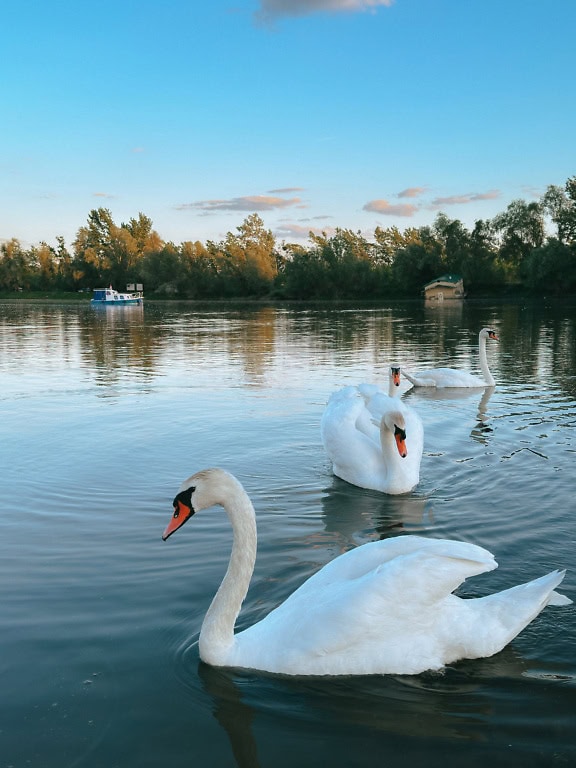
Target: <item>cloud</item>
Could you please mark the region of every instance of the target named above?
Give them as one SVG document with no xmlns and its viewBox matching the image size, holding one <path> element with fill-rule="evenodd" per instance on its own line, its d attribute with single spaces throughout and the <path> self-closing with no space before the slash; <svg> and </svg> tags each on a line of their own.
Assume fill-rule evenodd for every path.
<svg viewBox="0 0 576 768">
<path fill-rule="evenodd" d="M 433 209 L 439 208 L 444 206 L 468 204 L 474 202 L 499 198 L 501 194 L 499 190 L 491 190 L 484 193 L 472 193 L 443 197 L 439 197 L 432 200 L 431 205 Z"/>
<path fill-rule="evenodd" d="M 332 228 L 323 228 L 307 227 L 294 223 L 288 223 L 288 222 L 276 228 L 274 233 L 276 237 L 284 239 L 294 240 L 308 240 L 310 232 L 320 236 L 324 232 L 329 236 L 336 231 Z"/>
<path fill-rule="evenodd" d="M 196 209 L 204 212 L 215 213 L 221 211 L 266 211 L 285 208 L 301 204 L 301 199 L 296 197 L 288 199 L 272 196 L 255 195 L 221 200 L 220 199 L 199 201 L 191 203 L 186 203 L 175 206 L 176 210 L 192 210 Z"/>
<path fill-rule="evenodd" d="M 298 17 L 310 15 L 317 13 L 332 13 L 373 11 L 381 6 L 390 7 L 395 0 L 260 0 L 260 8 L 255 13 L 255 19 L 260 22 L 265 22 L 284 17 Z"/>
<path fill-rule="evenodd" d="M 407 188 L 401 192 L 397 193 L 396 197 L 401 198 L 415 198 L 420 196 L 427 191 L 427 187 L 410 187 L 412 188 Z"/>
<path fill-rule="evenodd" d="M 304 188 L 298 187 L 287 187 L 283 188 L 268 190 L 268 194 L 285 194 L 304 191 Z"/>
<path fill-rule="evenodd" d="M 387 200 L 381 199 L 368 201 L 363 207 L 363 210 L 380 214 L 392 216 L 411 217 L 418 211 L 418 207 L 407 203 L 401 204 L 390 204 Z"/>
<path fill-rule="evenodd" d="M 529 185 L 526 185 L 522 187 L 523 192 L 533 198 L 539 198 L 543 195 L 543 190 L 537 187 Z"/>
<path fill-rule="evenodd" d="M 94 192 L 93 195 L 94 197 L 98 197 L 110 199 L 114 199 L 115 195 L 109 193 L 103 192 Z"/>
</svg>

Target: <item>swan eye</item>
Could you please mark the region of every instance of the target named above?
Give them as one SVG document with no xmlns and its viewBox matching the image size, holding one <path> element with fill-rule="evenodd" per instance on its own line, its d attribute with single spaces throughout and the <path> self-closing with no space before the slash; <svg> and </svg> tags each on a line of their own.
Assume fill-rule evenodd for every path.
<svg viewBox="0 0 576 768">
<path fill-rule="evenodd" d="M 181 492 L 175 497 L 173 502 L 174 512 L 173 516 L 175 520 L 179 517 L 181 504 L 192 510 L 192 502 L 191 497 L 193 492 L 197 489 L 193 486 Z"/>
<path fill-rule="evenodd" d="M 394 436 L 399 436 L 401 440 L 406 440 L 406 434 L 405 430 L 402 429 L 395 425 Z"/>
</svg>

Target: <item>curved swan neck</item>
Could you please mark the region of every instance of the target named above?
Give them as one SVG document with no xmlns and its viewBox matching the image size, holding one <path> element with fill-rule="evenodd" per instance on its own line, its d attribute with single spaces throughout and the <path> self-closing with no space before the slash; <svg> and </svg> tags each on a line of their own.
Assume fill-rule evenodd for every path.
<svg viewBox="0 0 576 768">
<path fill-rule="evenodd" d="M 215 665 L 223 664 L 234 643 L 234 625 L 248 590 L 256 559 L 257 538 L 255 514 L 251 501 L 241 486 L 238 486 L 234 493 L 228 495 L 222 504 L 230 520 L 233 530 L 233 542 L 228 569 L 203 621 L 199 641 L 200 657 L 208 663 Z"/>
<path fill-rule="evenodd" d="M 488 386 L 495 386 L 495 381 L 488 366 L 486 348 L 486 337 L 481 335 L 479 336 L 479 364 L 485 381 Z"/>
<path fill-rule="evenodd" d="M 405 484 L 403 460 L 399 455 L 393 430 L 386 424 L 384 419 L 382 419 L 380 430 L 380 438 L 383 461 L 383 468 L 386 474 L 386 486 L 392 489 Z"/>
</svg>

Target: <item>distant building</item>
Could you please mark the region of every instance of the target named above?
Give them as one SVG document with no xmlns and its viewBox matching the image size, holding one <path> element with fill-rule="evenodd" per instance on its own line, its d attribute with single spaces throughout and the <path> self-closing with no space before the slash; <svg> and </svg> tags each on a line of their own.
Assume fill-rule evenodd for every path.
<svg viewBox="0 0 576 768">
<path fill-rule="evenodd" d="M 463 280 L 461 276 L 453 274 L 445 274 L 431 281 L 424 286 L 424 291 L 425 299 L 431 301 L 439 301 L 458 299 L 464 299 L 465 295 Z"/>
</svg>

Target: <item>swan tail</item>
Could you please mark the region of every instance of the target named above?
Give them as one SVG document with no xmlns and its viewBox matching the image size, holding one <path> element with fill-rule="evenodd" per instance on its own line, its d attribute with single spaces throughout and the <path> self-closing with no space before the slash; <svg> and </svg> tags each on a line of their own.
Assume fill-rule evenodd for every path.
<svg viewBox="0 0 576 768">
<path fill-rule="evenodd" d="M 566 606 L 572 604 L 573 602 L 571 599 L 564 595 L 555 591 L 552 591 L 547 605 L 556 606 Z"/>
<path fill-rule="evenodd" d="M 554 571 L 544 576 L 483 598 L 478 598 L 473 601 L 479 609 L 478 617 L 484 628 L 492 628 L 492 638 L 496 644 L 494 652 L 502 648 L 515 637 L 548 605 L 568 605 L 573 601 L 559 593 L 555 592 L 555 587 L 559 585 L 564 577 L 566 571 Z"/>
</svg>

